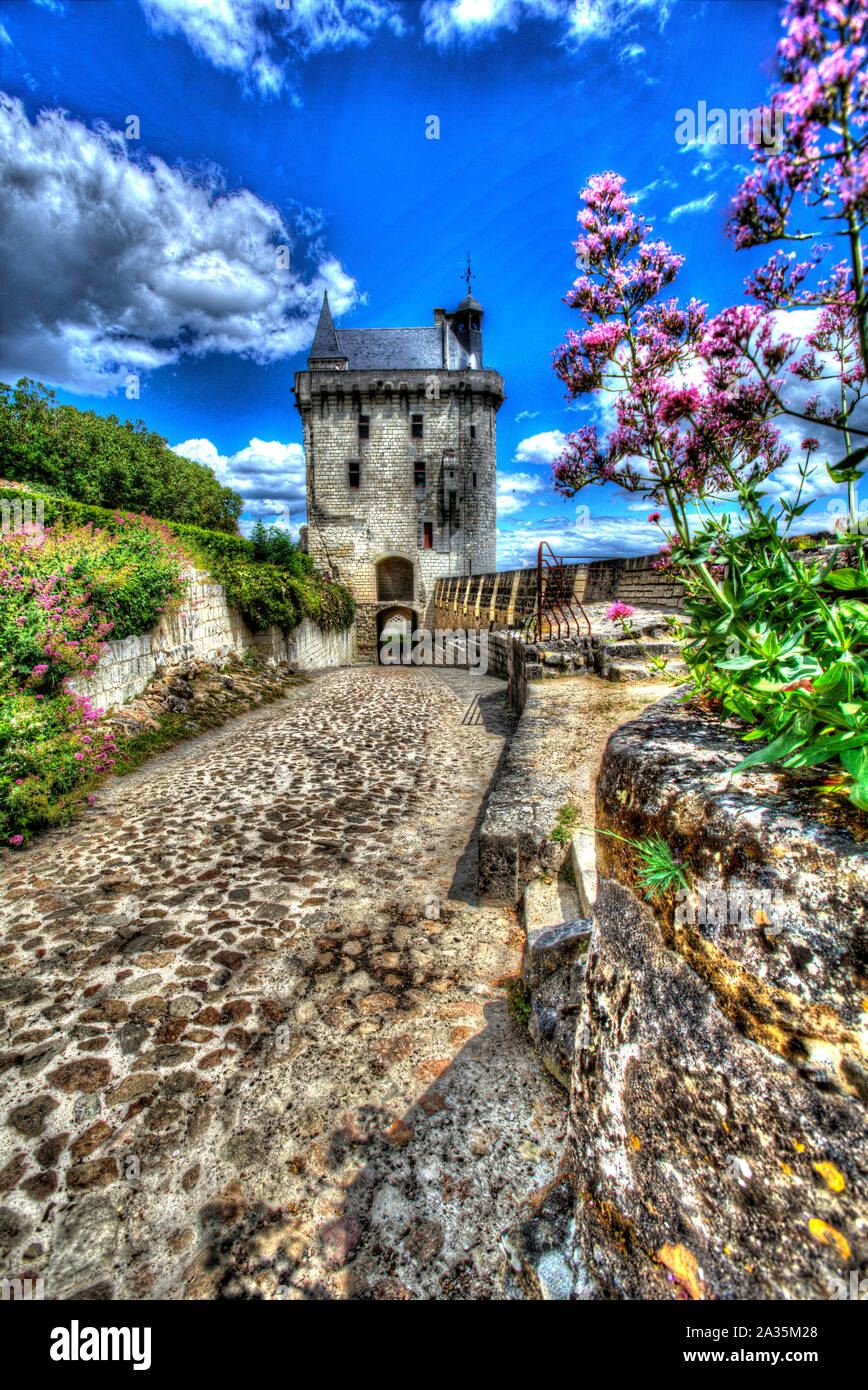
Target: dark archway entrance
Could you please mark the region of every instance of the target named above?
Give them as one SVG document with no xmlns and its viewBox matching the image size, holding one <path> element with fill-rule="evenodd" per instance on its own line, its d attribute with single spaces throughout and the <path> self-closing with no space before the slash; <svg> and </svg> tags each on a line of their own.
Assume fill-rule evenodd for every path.
<svg viewBox="0 0 868 1390">
<path fill-rule="evenodd" d="M 377 664 L 396 664 L 393 662 L 383 663 L 382 657 L 383 643 L 390 637 L 402 636 L 406 633 L 411 635 L 418 625 L 417 614 L 409 607 L 402 605 L 382 609 L 377 616 Z"/>
</svg>

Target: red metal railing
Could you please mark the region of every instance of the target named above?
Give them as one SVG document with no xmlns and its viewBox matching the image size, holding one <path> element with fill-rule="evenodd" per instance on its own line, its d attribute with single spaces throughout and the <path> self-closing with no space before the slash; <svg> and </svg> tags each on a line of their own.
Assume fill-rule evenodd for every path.
<svg viewBox="0 0 868 1390">
<path fill-rule="evenodd" d="M 543 541 L 538 547 L 536 600 L 533 607 L 528 606 L 523 613 L 516 615 L 519 630 L 531 630 L 538 641 L 552 636 L 559 639 L 578 634 L 582 619 L 590 634 L 591 624 L 581 603 L 574 593 L 575 576 L 565 562 L 574 559 L 577 563 L 581 557 L 556 556 L 547 542 Z"/>
</svg>

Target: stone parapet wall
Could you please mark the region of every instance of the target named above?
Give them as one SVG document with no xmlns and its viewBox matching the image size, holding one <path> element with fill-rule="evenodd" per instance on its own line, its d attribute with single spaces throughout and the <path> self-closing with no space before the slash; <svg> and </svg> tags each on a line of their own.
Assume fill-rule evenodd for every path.
<svg viewBox="0 0 868 1390">
<path fill-rule="evenodd" d="M 572 780 L 569 774 L 551 765 L 551 732 L 557 730 L 560 710 L 557 691 L 531 688 L 526 694 L 522 716 L 488 798 L 479 835 L 478 888 L 480 903 L 517 905 L 528 881 L 543 872 L 556 873 L 564 854 L 563 847 L 552 840 L 558 809 L 571 800 Z"/>
<path fill-rule="evenodd" d="M 534 611 L 537 594 L 537 568 L 533 566 L 528 568 L 438 579 L 434 587 L 434 626 L 477 626 L 512 627 L 522 615 Z M 653 567 L 660 557 L 655 555 L 569 564 L 562 566 L 567 586 L 582 604 L 620 600 L 632 605 L 674 612 L 681 611 L 685 587 L 666 572 Z"/>
<path fill-rule="evenodd" d="M 286 661 L 301 671 L 352 663 L 355 654 L 354 629 L 335 634 L 325 634 L 306 618 L 286 639 L 276 626 L 263 633 L 252 634 L 237 611 L 228 605 L 223 587 L 198 570 L 190 570 L 188 590 L 177 610 L 165 614 L 157 626 L 148 632 L 106 644 L 99 663 L 88 677 L 81 676 L 69 682 L 73 692 L 88 695 L 96 706 L 111 709 L 137 698 L 163 669 L 196 659 L 209 661 L 252 648 L 261 650 L 274 659 Z"/>
</svg>

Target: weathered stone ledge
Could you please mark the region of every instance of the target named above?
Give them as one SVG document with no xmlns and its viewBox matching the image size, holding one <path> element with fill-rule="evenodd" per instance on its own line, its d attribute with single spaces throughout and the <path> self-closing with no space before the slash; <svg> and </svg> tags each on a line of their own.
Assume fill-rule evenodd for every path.
<svg viewBox="0 0 868 1390">
<path fill-rule="evenodd" d="M 556 873 L 567 851 L 551 840 L 558 810 L 571 799 L 572 775 L 557 770 L 552 755 L 552 744 L 559 732 L 561 702 L 552 691 L 540 692 L 531 687 L 517 728 L 488 801 L 479 837 L 479 898 L 485 903 L 517 904 L 529 880 L 543 871 Z"/>
<path fill-rule="evenodd" d="M 669 697 L 611 735 L 597 783 L 597 825 L 631 838 L 659 833 L 689 866 L 692 878 L 729 895 L 760 889 L 779 895 L 773 931 L 762 909 L 746 921 L 675 922 L 675 904 L 648 903 L 636 885 L 636 863 L 629 845 L 598 835 L 598 890 L 572 1081 L 568 1155 L 576 1174 L 575 1234 L 563 1256 L 576 1275 L 573 1297 L 818 1299 L 832 1297 L 838 1280 L 868 1262 L 868 1119 L 865 1108 L 868 847 L 845 824 L 848 817 L 806 790 L 792 792 L 772 769 L 753 770 L 729 786 L 729 775 L 745 751 L 735 733 Z"/>
</svg>

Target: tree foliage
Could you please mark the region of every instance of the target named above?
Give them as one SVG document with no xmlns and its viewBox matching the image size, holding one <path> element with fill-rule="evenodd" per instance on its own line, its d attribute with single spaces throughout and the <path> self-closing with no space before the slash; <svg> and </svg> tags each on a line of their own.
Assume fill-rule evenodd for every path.
<svg viewBox="0 0 868 1390">
<path fill-rule="evenodd" d="M 223 532 L 237 534 L 237 519 L 244 504 L 240 496 L 218 482 L 213 470 L 170 451 L 167 440 L 139 421 L 125 421 L 56 403 L 55 391 L 23 377 L 14 388 L 0 382 L 0 476 L 27 482 L 83 503 L 121 508 Z"/>
</svg>

